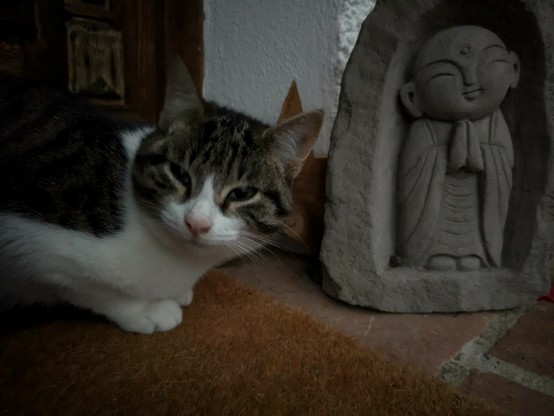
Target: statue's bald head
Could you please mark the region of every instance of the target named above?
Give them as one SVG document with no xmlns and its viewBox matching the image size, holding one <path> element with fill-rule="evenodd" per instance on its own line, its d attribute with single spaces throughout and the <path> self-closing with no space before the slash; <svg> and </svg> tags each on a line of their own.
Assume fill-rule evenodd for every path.
<svg viewBox="0 0 554 416">
<path fill-rule="evenodd" d="M 421 49 L 418 54 L 414 66 L 414 75 L 423 68 L 435 62 L 447 60 L 455 62 L 461 61 L 462 62 L 477 59 L 480 52 L 488 48 L 500 48 L 506 50 L 506 47 L 502 41 L 496 34 L 489 30 L 478 26 L 456 26 L 439 31 L 428 40 Z"/>
<path fill-rule="evenodd" d="M 508 89 L 517 85 L 519 78 L 519 61 L 516 53 L 507 51 L 506 46 L 498 36 L 488 29 L 476 26 L 456 26 L 438 32 L 423 45 L 416 58 L 411 80 L 402 87 L 400 93 L 402 101 L 409 113 L 415 117 L 427 116 L 439 120 L 454 121 L 466 118 L 473 119 L 481 118 L 489 114 L 497 108 L 506 96 Z"/>
</svg>

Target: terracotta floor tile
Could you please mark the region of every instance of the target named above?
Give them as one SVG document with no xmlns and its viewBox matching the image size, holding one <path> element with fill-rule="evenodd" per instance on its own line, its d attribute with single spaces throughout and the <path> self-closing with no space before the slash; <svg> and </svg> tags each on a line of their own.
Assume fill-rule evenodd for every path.
<svg viewBox="0 0 554 416">
<path fill-rule="evenodd" d="M 373 349 L 384 352 L 397 359 L 411 364 L 429 374 L 434 375 L 438 374 L 441 365 L 456 355 L 466 343 L 477 337 L 489 326 L 494 313 L 468 313 L 462 314 L 380 314 L 375 316 L 371 329 L 362 343 Z"/>
<path fill-rule="evenodd" d="M 437 375 L 441 364 L 454 356 L 465 343 L 478 336 L 488 325 L 493 314 L 489 313 L 425 315 L 399 314 L 384 314 L 365 308 L 356 307 L 334 300 L 324 294 L 319 285 L 312 281 L 307 274 L 309 264 L 304 257 L 277 252 L 276 257 L 270 256 L 264 261 L 239 260 L 227 265 L 223 269 L 246 284 L 288 305 L 299 308 L 328 325 L 357 340 L 368 347 L 384 354 L 391 358 L 408 364 L 432 375 Z"/>
<path fill-rule="evenodd" d="M 552 416 L 554 413 L 554 398 L 526 388 L 520 385 L 493 374 L 481 373 L 476 370 L 472 370 L 469 376 L 460 388 L 462 392 L 469 394 L 484 401 L 491 402 L 506 410 L 509 414 L 521 416 Z"/>
<path fill-rule="evenodd" d="M 491 350 L 491 354 L 496 357 L 507 361 L 527 370 L 552 377 L 554 377 L 554 303 L 545 302 L 541 301 L 532 306 L 529 310 L 518 322 Z"/>
<path fill-rule="evenodd" d="M 262 292 L 280 302 L 303 311 L 329 326 L 357 340 L 361 340 L 367 332 L 372 316 L 371 312 L 366 309 L 340 303 L 324 294 L 319 285 L 310 279 L 307 273 L 309 263 L 307 258 L 281 253 L 276 257 L 269 257 L 266 262 L 246 260 L 239 260 L 220 268 L 229 274 L 239 279 L 245 284 Z"/>
</svg>

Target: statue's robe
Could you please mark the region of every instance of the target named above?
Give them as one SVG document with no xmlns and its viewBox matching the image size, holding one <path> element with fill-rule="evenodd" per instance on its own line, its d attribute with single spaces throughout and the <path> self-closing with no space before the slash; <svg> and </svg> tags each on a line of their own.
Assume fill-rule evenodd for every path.
<svg viewBox="0 0 554 416">
<path fill-rule="evenodd" d="M 491 115 L 476 121 L 463 120 L 452 123 L 423 118 L 413 122 L 403 144 L 398 171 L 398 244 L 400 253 L 412 266 L 425 266 L 433 255 L 449 255 L 455 257 L 470 255 L 479 256 L 486 266 L 499 267 L 501 262 L 504 226 L 506 220 L 512 183 L 513 151 L 510 132 L 501 111 L 497 110 Z M 446 238 L 445 223 L 450 222 L 456 227 L 456 216 L 460 218 L 458 227 L 473 227 L 479 236 L 457 236 L 464 245 L 472 239 L 476 242 L 473 252 L 463 247 L 444 247 L 444 241 L 457 241 Z M 468 194 L 464 189 L 472 189 L 477 195 Z M 449 191 L 458 189 L 460 195 L 454 195 Z M 469 218 L 475 210 L 475 221 Z"/>
</svg>

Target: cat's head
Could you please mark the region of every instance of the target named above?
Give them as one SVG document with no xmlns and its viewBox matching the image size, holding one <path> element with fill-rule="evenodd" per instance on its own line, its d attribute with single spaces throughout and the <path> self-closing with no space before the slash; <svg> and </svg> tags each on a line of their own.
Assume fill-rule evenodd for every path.
<svg viewBox="0 0 554 416">
<path fill-rule="evenodd" d="M 276 126 L 268 126 L 245 115 L 210 104 L 203 106 L 185 66 L 177 60 L 172 78 L 169 83 L 165 103 L 157 129 L 143 141 L 136 155 L 133 170 L 133 185 L 135 197 L 143 211 L 152 219 L 183 240 L 209 246 L 222 244 L 234 246 L 239 251 L 246 251 L 264 241 L 264 235 L 282 230 L 292 207 L 292 184 L 317 137 L 324 116 L 321 110 L 304 113 Z"/>
</svg>

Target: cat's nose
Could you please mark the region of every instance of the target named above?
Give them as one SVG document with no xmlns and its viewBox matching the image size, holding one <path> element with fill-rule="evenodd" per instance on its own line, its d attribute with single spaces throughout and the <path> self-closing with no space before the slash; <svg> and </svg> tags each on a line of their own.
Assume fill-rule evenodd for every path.
<svg viewBox="0 0 554 416">
<path fill-rule="evenodd" d="M 186 224 L 192 234 L 195 235 L 205 234 L 209 232 L 212 226 L 212 222 L 208 219 L 202 218 L 195 218 L 187 216 L 185 219 Z"/>
</svg>

